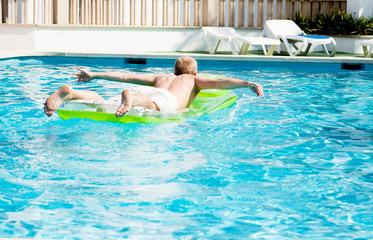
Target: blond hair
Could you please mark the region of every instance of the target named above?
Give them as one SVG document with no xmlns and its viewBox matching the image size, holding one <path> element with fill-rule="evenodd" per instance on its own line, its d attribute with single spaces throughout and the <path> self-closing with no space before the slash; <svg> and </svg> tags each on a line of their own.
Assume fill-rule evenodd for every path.
<svg viewBox="0 0 373 240">
<path fill-rule="evenodd" d="M 197 63 L 195 59 L 194 58 L 183 56 L 185 57 L 181 57 L 175 61 L 174 74 L 177 75 L 188 74 L 195 75 L 197 72 Z"/>
</svg>

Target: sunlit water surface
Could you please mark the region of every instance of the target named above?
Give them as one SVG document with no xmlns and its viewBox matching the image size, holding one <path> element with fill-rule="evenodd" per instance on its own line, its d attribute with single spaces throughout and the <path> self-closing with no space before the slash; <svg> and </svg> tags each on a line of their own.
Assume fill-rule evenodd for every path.
<svg viewBox="0 0 373 240">
<path fill-rule="evenodd" d="M 247 89 L 234 89 L 239 98 L 233 107 L 195 118 L 185 118 L 181 123 L 165 124 L 121 124 L 80 119 L 62 120 L 56 115 L 49 118 L 45 116 L 42 109 L 45 99 L 62 85 L 67 83 L 78 89 L 93 90 L 108 98 L 133 85 L 102 80 L 95 80 L 89 83 L 74 83 L 71 76 L 77 66 L 96 71 L 110 71 L 156 73 L 172 73 L 173 60 L 148 60 L 147 64 L 129 64 L 123 59 L 47 57 L 3 59 L 0 64 L 0 167 L 0 236 L 19 238 L 115 239 L 119 238 L 178 239 L 306 239 L 368 239 L 373 237 L 373 130 L 373 83 L 373 65 L 366 65 L 364 70 L 342 70 L 340 64 L 318 64 L 254 62 L 248 63 L 238 62 L 200 61 L 200 73 L 224 75 L 261 83 L 265 90 L 266 98 L 258 98 Z"/>
</svg>

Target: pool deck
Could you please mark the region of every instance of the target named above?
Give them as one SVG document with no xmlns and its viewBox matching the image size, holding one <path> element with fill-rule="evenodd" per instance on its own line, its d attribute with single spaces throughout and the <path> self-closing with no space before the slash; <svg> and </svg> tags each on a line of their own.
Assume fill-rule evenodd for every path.
<svg viewBox="0 0 373 240">
<path fill-rule="evenodd" d="M 252 51 L 245 55 L 232 55 L 231 53 L 225 52 L 214 54 L 210 54 L 207 52 L 152 52 L 130 53 L 116 53 L 94 52 L 87 53 L 77 52 L 46 52 L 24 51 L 0 51 L 0 59 L 19 57 L 42 56 L 60 56 L 83 57 L 105 57 L 128 58 L 146 58 L 169 59 L 174 59 L 178 57 L 187 55 L 193 57 L 198 60 L 219 60 L 242 61 L 262 61 L 285 62 L 312 62 L 343 63 L 358 63 L 373 64 L 373 58 L 366 58 L 361 54 L 338 53 L 333 57 L 327 57 L 323 52 L 312 52 L 305 56 L 301 56 L 291 57 L 283 53 L 272 56 L 266 56 L 260 51 Z"/>
</svg>

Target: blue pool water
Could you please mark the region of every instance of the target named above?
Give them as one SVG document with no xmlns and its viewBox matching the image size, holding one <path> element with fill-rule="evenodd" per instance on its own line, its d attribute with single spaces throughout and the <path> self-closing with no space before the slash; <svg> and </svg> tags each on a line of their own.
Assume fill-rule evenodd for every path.
<svg viewBox="0 0 373 240">
<path fill-rule="evenodd" d="M 149 60 L 144 64 L 134 64 L 119 58 L 26 57 L 0 60 L 0 167 L 0 237 L 62 239 L 116 239 L 121 238 L 174 239 L 373 239 L 373 109 L 373 66 L 368 64 L 361 70 L 342 70 L 340 64 L 200 61 L 200 73 L 225 75 L 261 83 L 265 90 L 266 98 L 258 98 L 246 89 L 234 89 L 239 99 L 232 107 L 196 118 L 186 118 L 181 123 L 163 124 L 120 124 L 79 119 L 61 120 L 58 116 L 46 117 L 42 109 L 45 99 L 62 85 L 68 82 L 78 89 L 94 90 L 106 97 L 118 94 L 122 89 L 131 86 L 123 83 L 96 80 L 89 83 L 72 83 L 71 76 L 77 66 L 93 70 L 154 73 L 169 73 L 174 60 Z"/>
</svg>

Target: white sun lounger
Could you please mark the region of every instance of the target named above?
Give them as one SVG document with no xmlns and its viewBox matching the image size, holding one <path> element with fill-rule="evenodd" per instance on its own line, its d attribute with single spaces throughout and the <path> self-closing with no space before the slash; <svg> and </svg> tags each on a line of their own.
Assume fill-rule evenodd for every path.
<svg viewBox="0 0 373 240">
<path fill-rule="evenodd" d="M 369 39 L 371 40 L 365 40 L 361 42 L 362 47 L 363 49 L 364 55 L 366 58 L 370 58 L 371 52 L 372 54 L 373 44 L 373 39 Z"/>
<path fill-rule="evenodd" d="M 277 45 L 279 45 L 280 41 L 276 39 L 271 39 L 263 37 L 249 37 L 243 36 L 237 33 L 234 28 L 228 27 L 202 27 L 202 31 L 204 32 L 205 37 L 209 51 L 212 54 L 216 53 L 221 42 L 222 41 L 228 41 L 231 49 L 232 53 L 236 55 L 239 54 L 243 55 L 246 54 L 248 49 L 250 45 L 260 45 L 262 48 L 265 55 L 272 55 Z M 268 52 L 265 46 L 270 46 Z M 238 46 L 241 45 L 241 47 Z"/>
<path fill-rule="evenodd" d="M 335 40 L 331 37 L 318 35 L 306 35 L 298 26 L 294 21 L 290 20 L 267 20 L 265 24 L 264 31 L 264 35 L 269 38 L 279 39 L 283 42 L 290 56 L 305 55 L 308 53 L 312 45 L 321 45 L 323 48 L 327 56 L 331 57 L 335 55 L 336 51 L 336 44 Z M 328 44 L 332 44 L 332 50 L 330 53 L 327 47 Z M 292 51 L 294 47 L 295 51 Z M 304 52 L 302 50 L 305 48 Z"/>
</svg>

